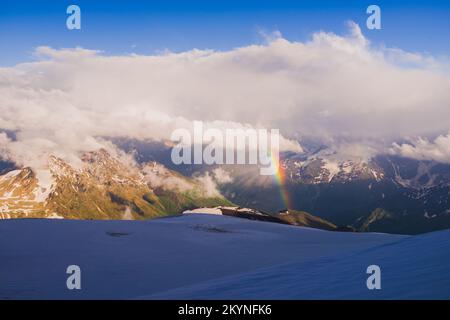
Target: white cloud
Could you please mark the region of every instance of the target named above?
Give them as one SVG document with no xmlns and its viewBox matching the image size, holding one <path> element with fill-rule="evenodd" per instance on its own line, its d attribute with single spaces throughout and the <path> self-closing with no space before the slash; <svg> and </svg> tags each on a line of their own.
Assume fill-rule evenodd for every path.
<svg viewBox="0 0 450 320">
<path fill-rule="evenodd" d="M 193 50 L 181 53 L 165 53 L 160 55 L 104 56 L 101 52 L 79 48 L 58 50 L 42 46 L 36 50 L 37 61 L 0 69 L 0 128 L 17 131 L 16 141 L 0 140 L 1 148 L 6 148 L 10 157 L 20 164 L 39 166 L 47 154 L 54 153 L 69 160 L 77 158 L 80 152 L 96 149 L 107 144 L 99 136 L 168 139 L 173 130 L 180 127 L 189 128 L 194 120 L 201 120 L 223 129 L 230 125 L 279 128 L 286 138 L 295 135 L 327 141 L 345 141 L 350 145 L 371 141 L 387 145 L 406 136 L 426 136 L 448 132 L 450 125 L 450 76 L 445 71 L 449 66 L 435 58 L 388 48 L 373 48 L 356 24 L 350 24 L 350 34 L 345 36 L 322 32 L 317 33 L 307 42 L 292 42 L 282 38 L 280 33 L 275 34 L 266 45 L 252 45 L 223 52 L 207 50 Z M 300 148 L 298 144 L 282 139 L 282 146 L 288 149 Z"/>
<path fill-rule="evenodd" d="M 441 135 L 432 141 L 424 138 L 419 138 L 414 141 L 410 143 L 401 143 L 403 144 L 394 143 L 391 149 L 392 153 L 419 160 L 433 160 L 439 162 L 446 163 L 450 163 L 450 134 L 445 135 Z"/>
<path fill-rule="evenodd" d="M 218 190 L 216 182 L 213 177 L 209 172 L 205 172 L 204 174 L 195 176 L 194 179 L 203 186 L 203 190 L 204 196 L 209 197 L 220 197 L 221 195 L 219 190 Z"/>
<path fill-rule="evenodd" d="M 229 173 L 223 169 L 219 167 L 220 168 L 215 168 L 212 173 L 213 176 L 216 181 L 221 184 L 233 182 L 233 179 Z"/>
</svg>

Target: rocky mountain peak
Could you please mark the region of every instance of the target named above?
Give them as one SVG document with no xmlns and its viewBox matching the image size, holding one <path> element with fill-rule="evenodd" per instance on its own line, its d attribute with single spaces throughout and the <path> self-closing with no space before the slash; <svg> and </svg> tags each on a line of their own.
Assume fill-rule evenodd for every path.
<svg viewBox="0 0 450 320">
<path fill-rule="evenodd" d="M 88 152 L 81 157 L 81 167 L 75 166 L 56 156 L 49 156 L 48 161 L 48 166 L 40 169 L 25 168 L 12 171 L 0 176 L 0 218 L 27 217 L 55 217 L 93 219 L 141 219 L 181 212 L 183 208 L 206 200 L 210 203 L 219 204 L 230 203 L 220 197 L 209 199 L 196 190 L 198 185 L 191 179 L 174 172 L 155 162 L 143 166 L 129 165 L 116 158 L 102 148 L 101 150 Z M 154 191 L 155 184 L 165 190 L 170 188 L 170 193 L 163 192 L 159 194 L 165 198 L 162 202 Z M 176 188 L 172 186 L 183 186 L 183 188 Z M 184 188 L 184 183 L 190 188 Z"/>
</svg>

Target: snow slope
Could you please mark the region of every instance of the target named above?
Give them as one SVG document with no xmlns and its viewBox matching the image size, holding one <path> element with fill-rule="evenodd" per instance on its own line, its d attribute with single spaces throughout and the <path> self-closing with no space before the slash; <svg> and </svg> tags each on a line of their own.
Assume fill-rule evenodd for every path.
<svg viewBox="0 0 450 320">
<path fill-rule="evenodd" d="M 382 245 L 359 252 L 355 252 L 344 256 L 326 257 L 303 263 L 293 263 L 261 269 L 254 272 L 247 273 L 210 281 L 142 298 L 155 299 L 296 299 L 450 299 L 450 231 L 447 230 L 414 237 L 390 244 Z M 380 266 L 382 275 L 381 290 L 368 290 L 365 284 L 368 276 L 362 271 L 373 263 Z"/>
<path fill-rule="evenodd" d="M 0 299 L 70 299 L 203 298 L 406 298 L 450 297 L 450 278 L 445 270 L 450 270 L 450 232 L 445 231 L 412 237 L 382 234 L 333 232 L 215 215 L 189 214 L 188 215 L 144 221 L 89 221 L 30 219 L 0 221 Z M 375 292 L 366 289 L 366 269 L 369 264 L 380 264 L 382 271 L 382 290 Z M 82 290 L 66 290 L 66 267 L 72 264 L 80 265 L 82 273 Z"/>
</svg>

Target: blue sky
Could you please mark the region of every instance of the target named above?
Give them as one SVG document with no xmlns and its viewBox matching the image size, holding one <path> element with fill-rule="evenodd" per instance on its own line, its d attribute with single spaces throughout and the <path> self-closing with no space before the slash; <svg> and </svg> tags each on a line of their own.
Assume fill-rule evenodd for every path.
<svg viewBox="0 0 450 320">
<path fill-rule="evenodd" d="M 360 24 L 364 33 L 372 42 L 415 52 L 425 52 L 437 55 L 448 55 L 450 48 L 450 1 L 367 1 L 363 0 L 335 1 L 276 1 L 228 0 L 190 1 L 186 0 L 146 1 L 130 0 L 126 1 L 62 0 L 27 1 L 15 0 L 3 0 L 0 4 L 0 66 L 7 66 L 32 59 L 33 48 L 44 45 L 56 48 L 80 47 L 102 50 L 106 54 L 127 54 L 132 53 L 149 54 L 168 49 L 176 52 L 194 48 L 224 50 L 255 43 L 263 42 L 260 31 L 271 32 L 278 29 L 288 40 L 306 40 L 314 31 L 323 30 L 341 34 L 346 32 L 346 21 L 352 20 Z M 382 30 L 369 30 L 364 27 L 367 18 L 366 9 L 369 4 L 378 4 L 382 10 Z M 82 11 L 82 30 L 66 30 L 65 22 L 67 17 L 66 9 L 69 4 L 78 4 Z"/>
</svg>

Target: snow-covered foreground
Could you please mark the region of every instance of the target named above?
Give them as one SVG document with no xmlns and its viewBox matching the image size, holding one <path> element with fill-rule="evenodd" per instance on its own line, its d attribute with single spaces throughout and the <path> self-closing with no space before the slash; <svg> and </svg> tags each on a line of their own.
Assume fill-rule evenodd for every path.
<svg viewBox="0 0 450 320">
<path fill-rule="evenodd" d="M 187 298 L 254 298 L 287 299 L 308 298 L 450 298 L 450 231 L 445 231 L 413 237 L 382 234 L 345 233 L 325 231 L 216 215 L 189 214 L 183 216 L 145 221 L 89 221 L 33 219 L 0 221 L 0 299 L 86 299 Z M 366 267 L 372 264 L 380 265 L 382 273 L 382 289 L 369 291 L 366 286 Z M 66 267 L 77 264 L 81 269 L 81 290 L 67 290 L 66 285 Z"/>
</svg>

